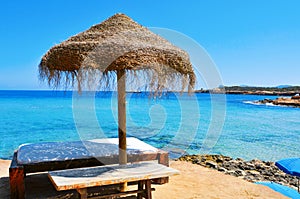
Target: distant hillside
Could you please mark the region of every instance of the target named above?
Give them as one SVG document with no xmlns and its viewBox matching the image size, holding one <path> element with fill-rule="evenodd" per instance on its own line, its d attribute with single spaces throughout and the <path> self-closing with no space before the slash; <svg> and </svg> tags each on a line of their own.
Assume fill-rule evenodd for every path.
<svg viewBox="0 0 300 199">
<path fill-rule="evenodd" d="M 198 90 L 195 92 L 205 93 L 209 92 L 214 93 L 224 93 L 224 89 L 227 95 L 228 94 L 244 94 L 263 95 L 275 95 L 288 96 L 292 96 L 300 93 L 300 86 L 296 86 L 280 85 L 282 86 L 274 87 L 263 87 L 243 86 L 227 86 L 210 90 Z"/>
<path fill-rule="evenodd" d="M 281 91 L 279 92 L 286 91 L 292 91 L 299 92 L 300 90 L 300 86 L 287 86 L 281 85 L 283 86 L 273 87 L 256 87 L 246 86 L 248 87 L 242 86 L 244 87 L 236 86 L 225 86 L 225 89 L 229 91 L 277 91 L 275 92 Z"/>
</svg>

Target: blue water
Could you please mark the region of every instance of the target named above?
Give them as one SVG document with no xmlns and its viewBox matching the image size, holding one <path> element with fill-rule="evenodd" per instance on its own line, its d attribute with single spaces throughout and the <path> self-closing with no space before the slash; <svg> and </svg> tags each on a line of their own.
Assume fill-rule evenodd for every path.
<svg viewBox="0 0 300 199">
<path fill-rule="evenodd" d="M 300 137 L 300 109 L 296 108 L 256 105 L 246 102 L 266 98 L 276 98 L 272 96 L 240 95 L 226 95 L 226 115 L 217 113 L 218 119 L 212 122 L 213 113 L 212 108 L 218 112 L 219 105 L 214 106 L 211 101 L 212 97 L 208 94 L 197 94 L 193 96 L 171 94 L 154 99 L 142 93 L 138 94 L 127 94 L 127 135 L 136 137 L 156 147 L 170 151 L 173 158 L 186 153 L 194 154 L 206 152 L 244 158 L 248 160 L 254 158 L 274 161 L 288 157 L 300 156 L 300 147 L 299 143 Z M 14 151 L 20 144 L 53 141 L 71 141 L 110 137 L 117 137 L 117 102 L 115 93 L 108 92 L 91 95 L 73 96 L 72 92 L 54 91 L 0 91 L 0 159 L 10 159 Z M 221 125 L 224 118 L 223 129 L 219 132 L 217 127 Z M 215 136 L 207 136 L 210 127 Z M 205 140 L 212 144 L 205 145 Z"/>
</svg>

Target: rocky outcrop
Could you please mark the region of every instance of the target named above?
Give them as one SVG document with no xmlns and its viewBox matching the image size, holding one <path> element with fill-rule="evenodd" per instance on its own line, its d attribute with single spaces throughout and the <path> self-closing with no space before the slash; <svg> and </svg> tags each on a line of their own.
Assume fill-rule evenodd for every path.
<svg viewBox="0 0 300 199">
<path fill-rule="evenodd" d="M 297 107 L 300 108 L 300 97 L 298 96 L 294 96 L 290 98 L 284 97 L 276 98 L 275 100 L 267 99 L 257 101 L 256 103 L 262 104 L 266 104 L 270 103 L 274 105 L 285 106 Z"/>
<path fill-rule="evenodd" d="M 252 182 L 265 181 L 271 181 L 290 186 L 296 189 L 297 187 L 297 178 L 284 173 L 275 166 L 274 162 L 264 161 L 259 160 L 255 159 L 250 161 L 245 161 L 240 158 L 234 159 L 230 157 L 226 156 L 218 155 L 187 155 L 179 158 L 178 160 L 191 162 L 205 167 L 217 170 L 226 174 L 241 178 L 248 181 Z"/>
<path fill-rule="evenodd" d="M 271 103 L 272 105 L 273 101 L 274 100 L 268 99 L 265 99 L 257 101 L 257 103 L 262 104 L 270 104 Z"/>
<path fill-rule="evenodd" d="M 300 100 L 300 95 L 294 95 L 296 96 L 292 96 L 291 99 L 296 100 Z"/>
</svg>

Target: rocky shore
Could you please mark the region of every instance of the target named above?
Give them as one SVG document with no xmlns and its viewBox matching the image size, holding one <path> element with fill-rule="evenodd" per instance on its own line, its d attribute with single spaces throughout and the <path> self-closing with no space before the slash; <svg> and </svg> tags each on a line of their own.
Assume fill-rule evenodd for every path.
<svg viewBox="0 0 300 199">
<path fill-rule="evenodd" d="M 254 159 L 250 161 L 245 161 L 239 158 L 235 159 L 227 156 L 219 155 L 186 155 L 179 158 L 178 160 L 192 162 L 193 164 L 197 164 L 205 167 L 217 170 L 226 174 L 234 176 L 251 182 L 266 181 L 271 181 L 276 182 L 280 184 L 287 185 L 296 189 L 297 189 L 297 178 L 284 173 L 276 167 L 274 162 L 264 161 Z"/>
<path fill-rule="evenodd" d="M 280 97 L 273 100 L 269 99 L 260 100 L 255 103 L 262 104 L 270 104 L 282 106 L 288 106 L 300 108 L 300 97 L 298 96 L 294 96 L 289 98 L 285 97 Z"/>
</svg>

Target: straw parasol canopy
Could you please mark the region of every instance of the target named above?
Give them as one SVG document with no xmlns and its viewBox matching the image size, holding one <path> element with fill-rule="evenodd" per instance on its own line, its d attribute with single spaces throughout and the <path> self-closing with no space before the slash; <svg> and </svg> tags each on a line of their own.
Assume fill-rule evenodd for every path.
<svg viewBox="0 0 300 199">
<path fill-rule="evenodd" d="M 170 88 L 175 77 L 179 78 L 184 77 L 185 83 L 177 82 L 182 83 L 181 88 L 189 83 L 191 89 L 195 83 L 195 75 L 187 53 L 180 49 L 161 37 L 153 33 L 146 28 L 135 22 L 127 16 L 123 14 L 116 14 L 100 24 L 92 26 L 90 29 L 71 37 L 65 41 L 53 47 L 43 56 L 39 66 L 40 78 L 48 80 L 49 85 L 56 87 L 62 85 L 73 85 L 76 79 L 79 87 L 81 82 L 84 78 L 78 78 L 78 76 L 83 76 L 80 69 L 95 69 L 103 75 L 103 81 L 111 72 L 115 73 L 120 70 L 126 70 L 127 72 L 153 70 L 157 75 L 157 77 L 152 73 L 149 78 L 150 84 L 148 88 L 151 91 L 163 91 L 167 84 Z"/>
<path fill-rule="evenodd" d="M 121 164 L 126 163 L 126 106 L 125 102 L 126 92 L 126 84 L 134 82 L 133 80 L 139 80 L 145 83 L 145 89 L 156 94 L 178 87 L 183 91 L 187 86 L 189 91 L 193 89 L 195 82 L 195 75 L 187 53 L 151 31 L 135 22 L 130 18 L 123 14 L 116 14 L 100 24 L 95 25 L 85 31 L 80 33 L 53 47 L 43 56 L 39 65 L 39 72 L 41 80 L 47 80 L 50 86 L 56 87 L 62 85 L 67 87 L 77 85 L 80 92 L 84 84 L 91 85 L 98 83 L 101 85 L 116 84 L 118 91 L 118 110 L 120 161 Z M 95 77 L 98 78 L 96 83 Z"/>
</svg>

